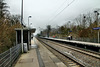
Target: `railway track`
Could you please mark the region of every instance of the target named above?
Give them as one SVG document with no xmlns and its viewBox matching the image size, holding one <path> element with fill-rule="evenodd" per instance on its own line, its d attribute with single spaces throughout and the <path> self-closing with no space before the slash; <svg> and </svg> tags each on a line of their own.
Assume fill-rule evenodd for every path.
<svg viewBox="0 0 100 67">
<path fill-rule="evenodd" d="M 64 59 L 63 62 L 67 64 L 65 65 L 68 65 L 68 67 L 99 67 L 100 65 L 100 55 L 99 54 L 95 54 L 87 51 L 85 51 L 71 47 L 67 46 L 63 44 L 59 44 L 59 43 L 48 40 L 42 39 L 38 39 L 47 45 L 44 45 L 52 52 L 55 54 L 58 52 L 59 53 L 65 57 L 63 57 L 62 58 L 66 57 L 64 58 L 67 58 L 67 61 L 66 59 L 67 62 L 64 62 Z M 57 54 L 57 56 L 61 56 L 59 55 Z"/>
<path fill-rule="evenodd" d="M 84 67 L 84 65 L 82 65 L 75 61 L 72 60 L 74 59 L 71 59 L 61 52 L 52 48 L 52 47 L 45 45 L 45 47 L 46 47 L 54 54 L 61 60 L 64 62 L 62 63 L 65 63 L 67 67 Z"/>
<path fill-rule="evenodd" d="M 100 59 L 100 53 L 99 52 L 95 52 L 90 50 L 88 50 L 81 48 L 73 46 L 71 46 L 67 44 L 67 47 L 66 44 L 60 44 L 56 42 L 48 40 L 50 41 L 48 42 L 54 43 L 52 44 L 58 45 L 62 47 L 70 49 L 78 52 L 83 53 L 90 56 Z"/>
<path fill-rule="evenodd" d="M 59 50 L 54 48 L 46 43 L 39 39 L 40 42 L 46 47 L 53 53 L 67 65 L 65 66 L 72 67 L 83 67 L 87 66 L 81 63 L 75 59 L 71 58 L 70 56 L 66 54 L 61 51 L 59 51 Z"/>
</svg>

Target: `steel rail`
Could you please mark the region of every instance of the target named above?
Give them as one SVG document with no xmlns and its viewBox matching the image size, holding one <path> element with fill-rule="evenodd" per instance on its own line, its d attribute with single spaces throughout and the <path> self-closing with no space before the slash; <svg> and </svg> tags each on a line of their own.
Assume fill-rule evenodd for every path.
<svg viewBox="0 0 100 67">
<path fill-rule="evenodd" d="M 83 67 L 92 67 L 90 65 L 78 59 L 73 57 L 73 56 L 66 54 L 56 48 L 53 47 L 45 42 L 41 40 L 40 41 L 47 45 L 51 48 L 63 55 L 68 58 L 69 58 L 75 62 Z"/>
</svg>

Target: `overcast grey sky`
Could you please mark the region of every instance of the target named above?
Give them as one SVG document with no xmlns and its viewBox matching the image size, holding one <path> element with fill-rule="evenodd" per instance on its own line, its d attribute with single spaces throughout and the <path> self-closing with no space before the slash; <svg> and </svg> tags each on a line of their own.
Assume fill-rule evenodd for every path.
<svg viewBox="0 0 100 67">
<path fill-rule="evenodd" d="M 42 28 L 46 28 L 46 24 L 47 26 L 48 24 L 54 27 L 55 26 L 59 25 L 63 25 L 65 23 L 70 20 L 72 20 L 80 14 L 86 13 L 96 8 L 100 8 L 100 0 L 75 0 L 69 7 L 68 5 L 74 0 L 23 0 L 24 2 L 24 20 L 25 24 L 28 24 L 28 16 L 32 16 L 32 18 L 30 18 L 30 23 L 31 23 L 33 24 L 29 26 L 34 27 L 38 29 L 40 28 L 38 27 Z M 20 14 L 21 12 L 21 0 L 5 0 L 10 7 L 9 11 L 10 9 L 11 14 Z M 64 11 L 57 16 L 56 15 L 66 7 L 67 6 L 68 6 Z"/>
</svg>

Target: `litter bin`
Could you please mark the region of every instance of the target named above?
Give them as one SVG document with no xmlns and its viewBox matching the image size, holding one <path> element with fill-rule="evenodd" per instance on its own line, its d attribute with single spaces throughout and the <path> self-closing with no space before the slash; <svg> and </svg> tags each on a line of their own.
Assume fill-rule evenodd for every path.
<svg viewBox="0 0 100 67">
<path fill-rule="evenodd" d="M 28 50 L 27 47 L 27 43 L 24 43 L 24 52 L 28 53 L 27 52 Z"/>
</svg>

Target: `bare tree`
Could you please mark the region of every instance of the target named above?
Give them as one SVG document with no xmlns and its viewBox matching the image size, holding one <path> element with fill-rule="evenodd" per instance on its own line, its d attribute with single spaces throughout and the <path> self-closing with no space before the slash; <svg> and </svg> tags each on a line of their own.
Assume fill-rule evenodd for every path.
<svg viewBox="0 0 100 67">
<path fill-rule="evenodd" d="M 7 3 L 4 2 L 4 0 L 0 0 L 0 18 L 4 17 L 7 12 L 8 12 L 7 7 L 8 9 Z"/>
<path fill-rule="evenodd" d="M 9 15 L 10 24 L 11 26 L 16 24 L 20 22 L 20 15 L 11 15 L 10 17 Z"/>
</svg>

